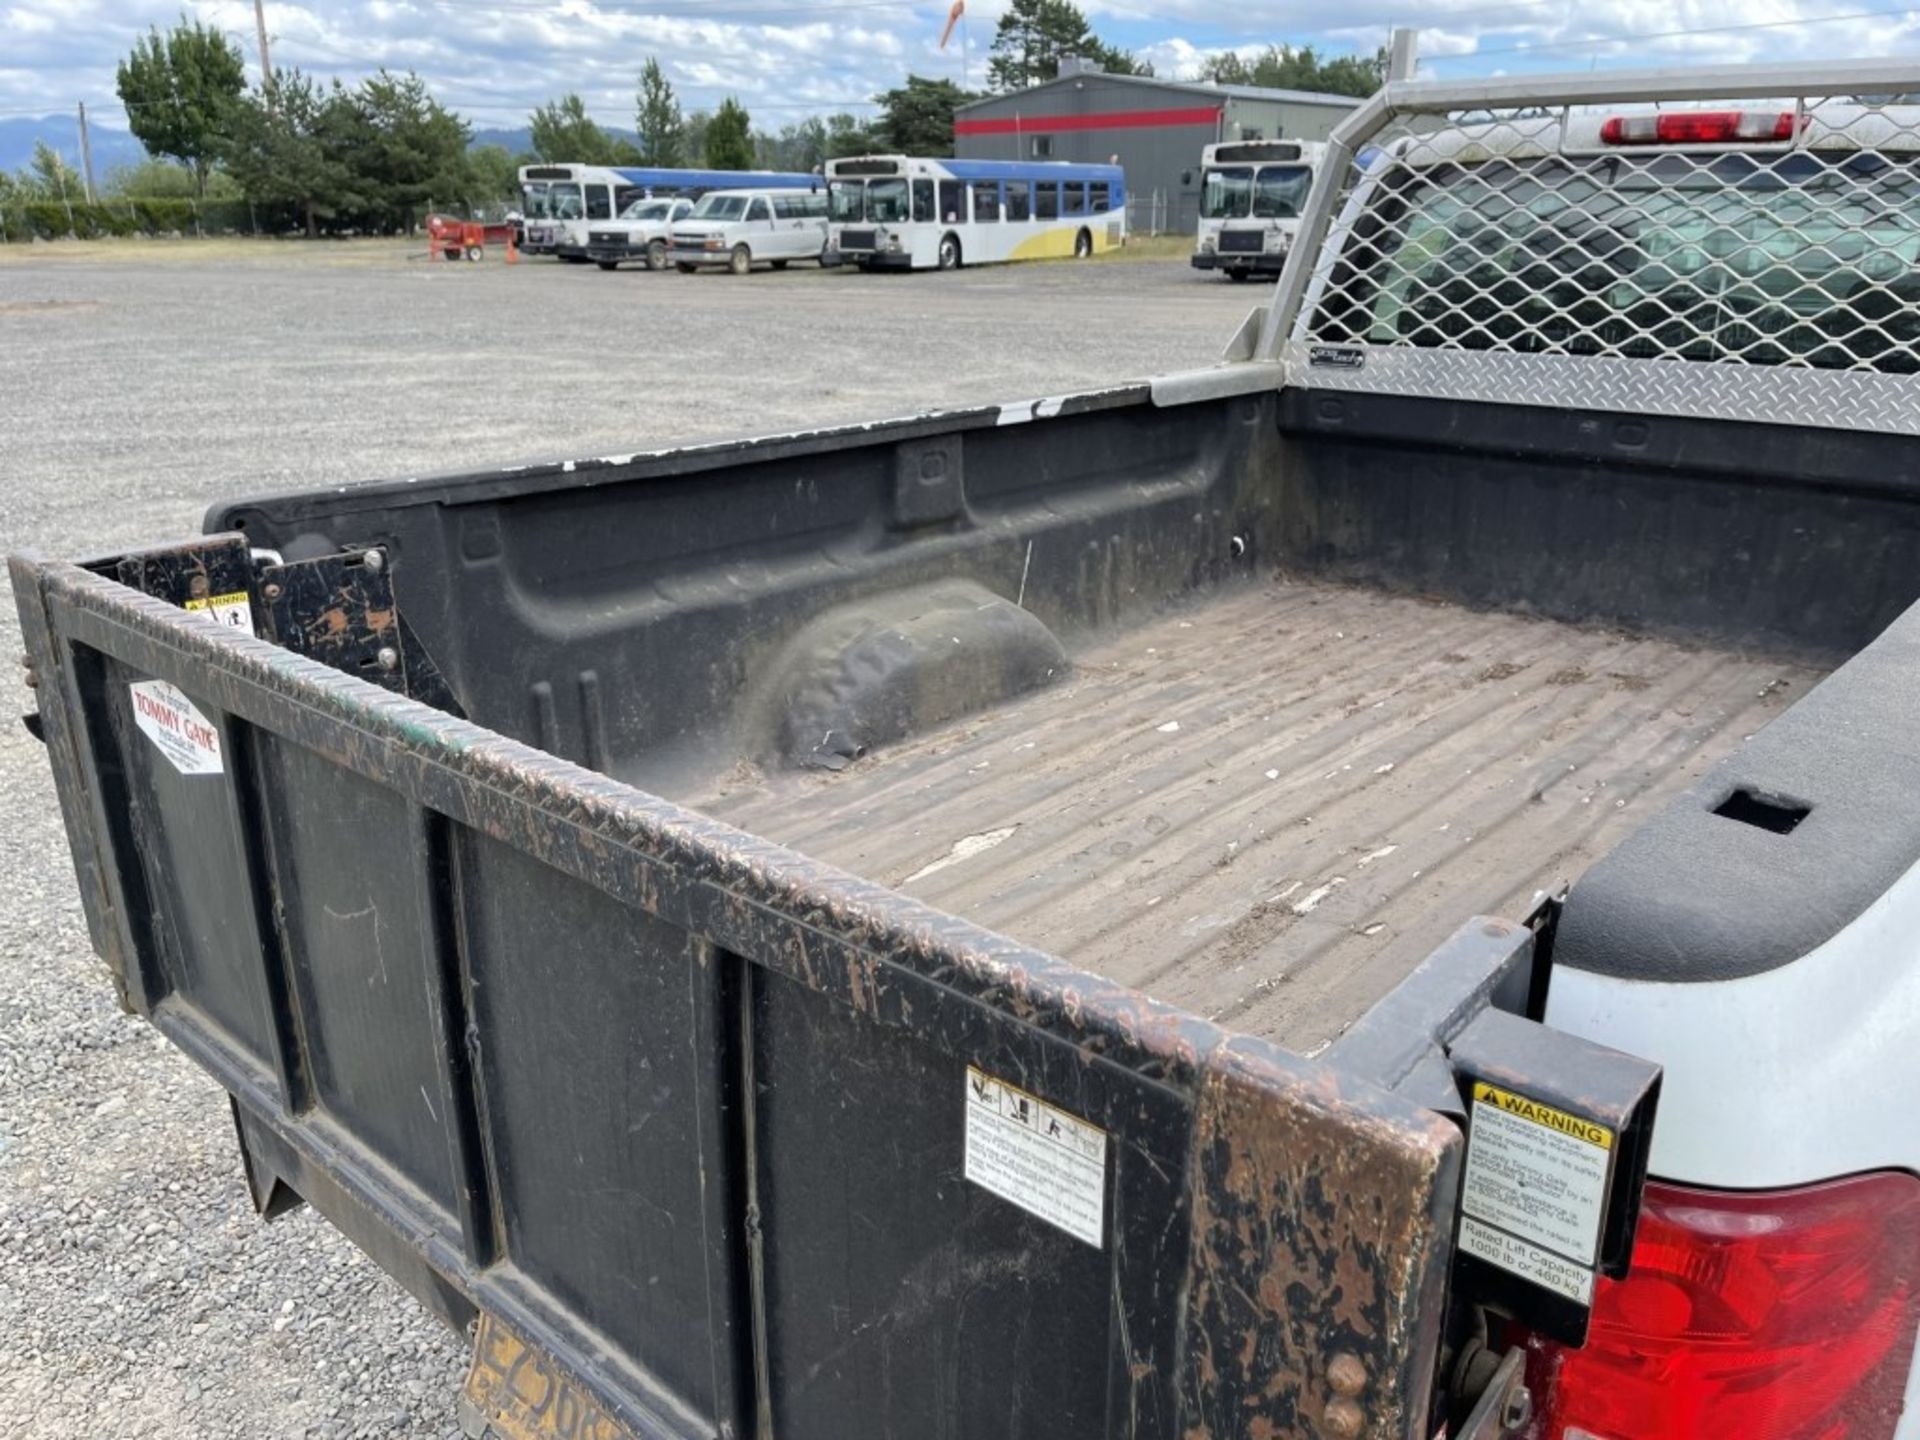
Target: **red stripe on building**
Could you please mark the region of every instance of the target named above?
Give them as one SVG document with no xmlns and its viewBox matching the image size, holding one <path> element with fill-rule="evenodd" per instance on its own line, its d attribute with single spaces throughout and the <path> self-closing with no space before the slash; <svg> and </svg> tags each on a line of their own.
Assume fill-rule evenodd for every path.
<svg viewBox="0 0 1920 1440">
<path fill-rule="evenodd" d="M 971 120 L 955 119 L 954 132 L 958 136 L 1105 130 L 1119 128 L 1153 128 L 1213 125 L 1218 121 L 1221 106 L 1205 106 L 1196 108 L 1125 111 L 1078 115 L 1041 115 Z"/>
</svg>

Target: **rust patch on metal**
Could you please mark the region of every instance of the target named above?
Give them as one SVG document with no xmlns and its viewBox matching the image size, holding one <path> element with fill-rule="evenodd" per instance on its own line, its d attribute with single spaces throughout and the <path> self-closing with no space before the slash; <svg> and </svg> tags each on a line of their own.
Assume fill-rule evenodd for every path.
<svg viewBox="0 0 1920 1440">
<path fill-rule="evenodd" d="M 1341 1440 L 1409 1435 L 1424 1409 L 1437 1318 L 1426 1304 L 1446 1251 L 1445 1214 L 1461 1143 L 1449 1123 L 1330 1072 L 1277 1074 L 1271 1055 L 1236 1040 L 1208 1057 L 1200 1090 L 1192 1177 L 1195 1236 L 1190 1274 L 1186 1438 L 1273 1433 Z"/>
<path fill-rule="evenodd" d="M 501 1440 L 638 1440 L 631 1431 L 607 1413 L 579 1381 L 547 1354 L 524 1340 L 503 1322 L 483 1311 L 476 1331 L 473 1356 L 461 1397 Z"/>
</svg>

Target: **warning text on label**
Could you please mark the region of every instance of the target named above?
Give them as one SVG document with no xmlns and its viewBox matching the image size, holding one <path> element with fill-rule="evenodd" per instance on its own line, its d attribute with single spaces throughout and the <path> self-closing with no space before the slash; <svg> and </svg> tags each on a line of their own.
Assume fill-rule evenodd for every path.
<svg viewBox="0 0 1920 1440">
<path fill-rule="evenodd" d="M 1462 1203 L 1466 1213 L 1583 1265 L 1592 1266 L 1596 1257 L 1611 1156 L 1611 1133 L 1597 1126 L 1607 1138 L 1606 1146 L 1498 1102 L 1509 1094 L 1477 1083 L 1469 1131 L 1468 1157 Z"/>
<path fill-rule="evenodd" d="M 249 634 L 253 633 L 253 623 L 249 599 L 245 591 L 215 596 L 189 599 L 182 605 L 187 611 L 201 614 L 228 628 L 239 630 Z"/>
<path fill-rule="evenodd" d="M 969 1065 L 966 1074 L 965 1178 L 1095 1247 L 1103 1247 L 1107 1132 Z"/>
</svg>

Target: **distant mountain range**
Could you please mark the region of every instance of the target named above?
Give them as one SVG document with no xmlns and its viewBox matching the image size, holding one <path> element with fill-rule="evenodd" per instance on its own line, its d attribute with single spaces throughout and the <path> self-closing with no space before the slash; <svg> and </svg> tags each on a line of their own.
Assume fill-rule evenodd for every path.
<svg viewBox="0 0 1920 1440">
<path fill-rule="evenodd" d="M 0 169 L 10 173 L 30 164 L 37 140 L 44 140 L 76 170 L 82 168 L 76 115 L 69 112 L 38 117 L 0 118 Z M 96 182 L 104 185 L 110 172 L 118 167 L 137 164 L 148 157 L 141 143 L 127 131 L 102 125 L 90 117 L 88 126 Z"/>
<path fill-rule="evenodd" d="M 77 170 L 81 167 L 77 120 L 73 113 L 34 117 L 0 118 L 0 171 L 13 172 L 31 163 L 36 140 L 44 140 Z M 103 185 L 114 168 L 141 163 L 147 157 L 143 146 L 131 133 L 90 120 L 89 128 L 96 182 Z M 472 145 L 499 144 L 515 155 L 532 150 L 530 128 L 479 128 L 473 132 Z M 636 132 L 604 127 L 614 137 L 637 142 Z"/>
</svg>

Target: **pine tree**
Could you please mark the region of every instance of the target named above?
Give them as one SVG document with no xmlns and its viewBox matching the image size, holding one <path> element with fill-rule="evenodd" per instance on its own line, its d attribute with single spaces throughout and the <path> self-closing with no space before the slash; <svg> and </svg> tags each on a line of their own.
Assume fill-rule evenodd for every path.
<svg viewBox="0 0 1920 1440">
<path fill-rule="evenodd" d="M 904 85 L 875 96 L 881 111 L 876 127 L 887 149 L 910 155 L 940 157 L 952 155 L 954 110 L 975 97 L 948 79 L 931 79 L 909 74 Z"/>
<path fill-rule="evenodd" d="M 989 69 L 990 84 L 999 91 L 1020 89 L 1057 78 L 1061 55 L 1073 54 L 1094 62 L 1112 73 L 1151 75 L 1152 67 L 1124 51 L 1105 45 L 1092 31 L 1085 15 L 1069 0 L 1013 0 L 998 22 Z"/>
<path fill-rule="evenodd" d="M 657 59 L 649 56 L 642 70 L 637 98 L 637 127 L 640 150 L 645 164 L 665 168 L 679 167 L 683 162 L 685 123 L 678 100 Z"/>
<path fill-rule="evenodd" d="M 587 114 L 581 95 L 570 93 L 535 110 L 530 117 L 532 147 L 539 160 L 555 163 L 610 165 L 615 163 L 614 140 Z"/>
<path fill-rule="evenodd" d="M 710 168 L 718 170 L 745 170 L 753 168 L 755 155 L 749 114 L 736 98 L 728 97 L 721 104 L 705 131 L 705 163 Z"/>
<path fill-rule="evenodd" d="M 197 192 L 204 194 L 209 167 L 222 146 L 226 125 L 246 86 L 242 56 L 220 30 L 186 19 L 164 36 L 154 27 L 117 68 L 116 90 L 127 111 L 130 128 L 151 154 L 178 159 L 194 173 Z"/>
</svg>

